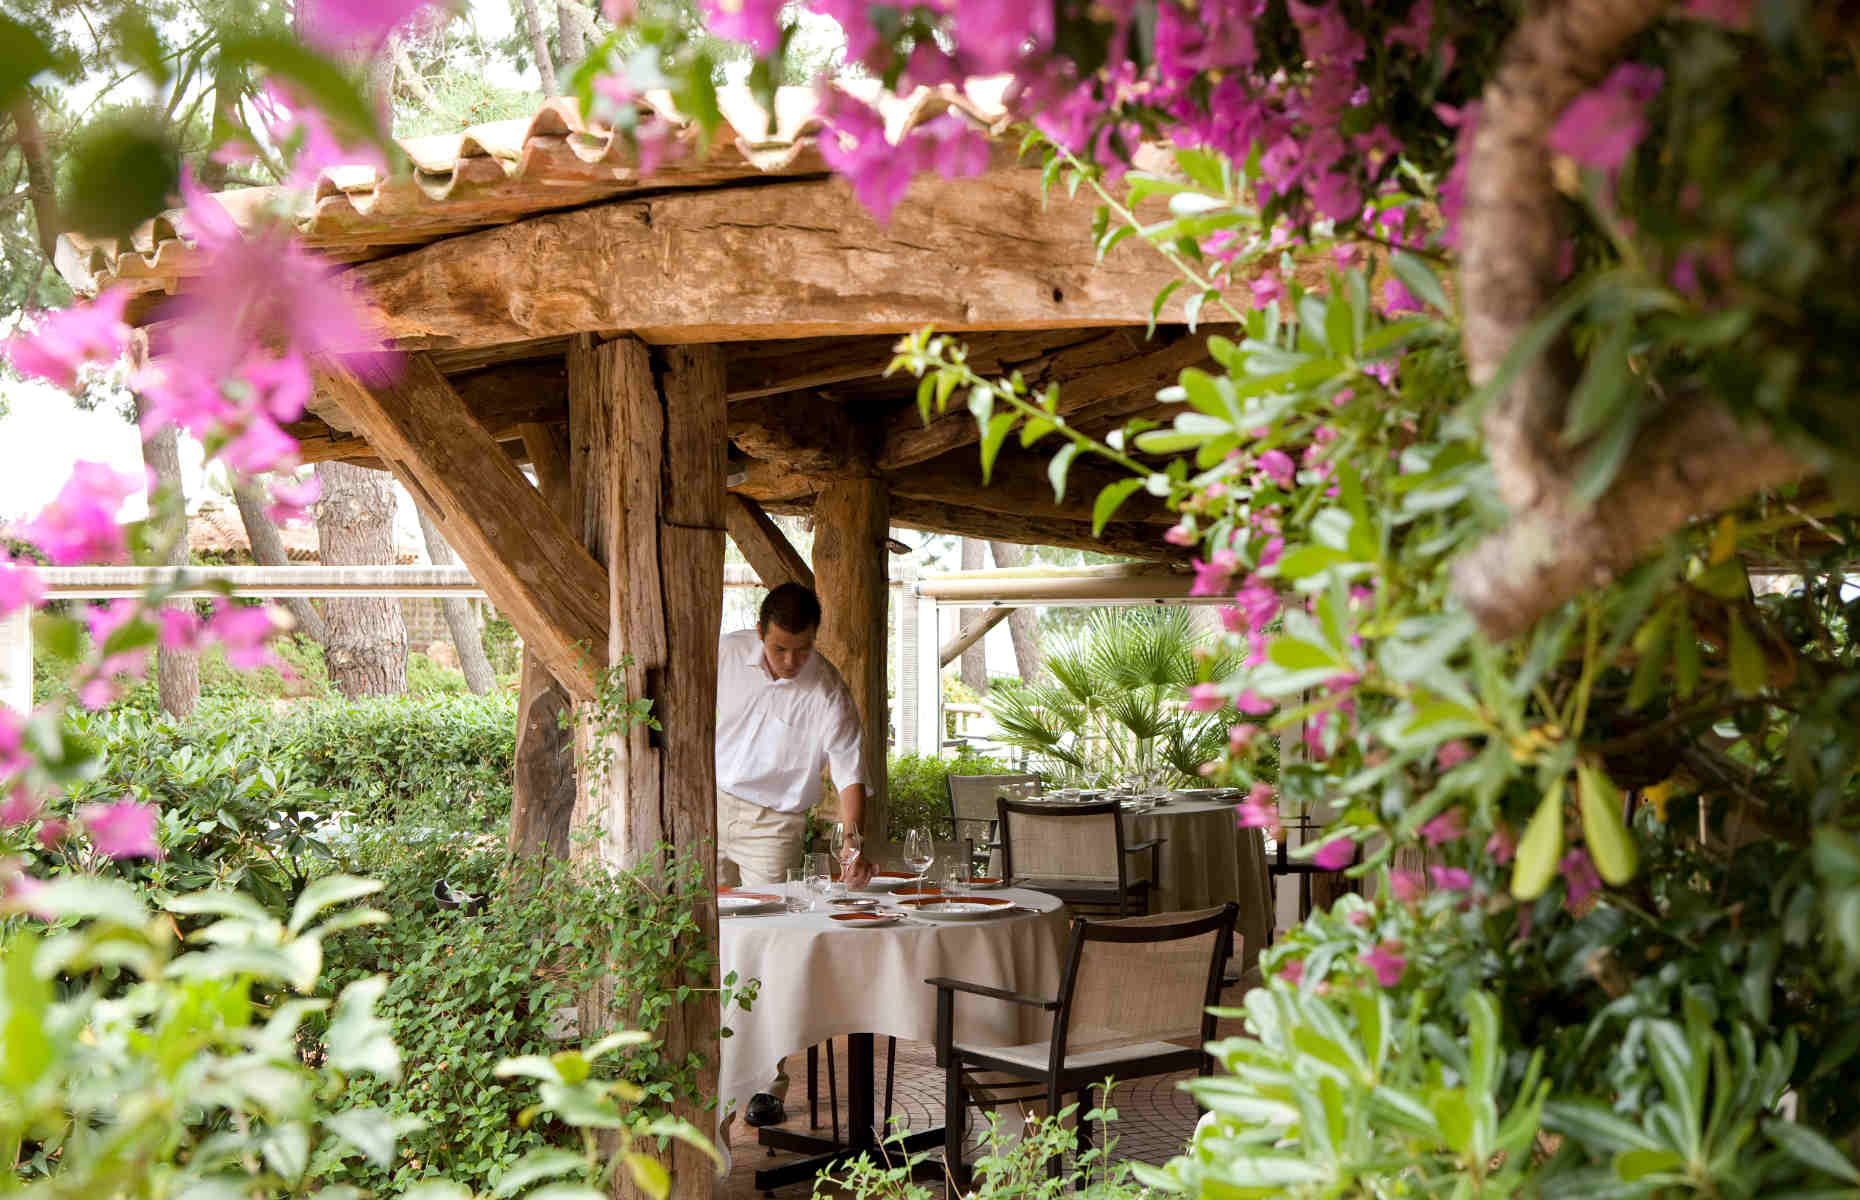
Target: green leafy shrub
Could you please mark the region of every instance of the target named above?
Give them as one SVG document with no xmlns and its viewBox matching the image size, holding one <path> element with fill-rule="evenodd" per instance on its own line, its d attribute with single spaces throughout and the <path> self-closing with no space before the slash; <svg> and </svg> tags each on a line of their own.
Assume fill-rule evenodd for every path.
<svg viewBox="0 0 1860 1200">
<path fill-rule="evenodd" d="M 444 1176 L 486 1190 L 523 1155 L 547 1147 L 578 1144 L 569 1129 L 554 1121 L 516 1122 L 515 1111 L 530 1100 L 525 1084 L 512 1093 L 494 1085 L 496 1063 L 506 1056 L 548 1056 L 573 1034 L 576 1001 L 607 978 L 615 985 L 615 1009 L 641 1028 L 654 1028 L 716 969 L 715 949 L 700 940 L 693 913 L 702 880 L 693 860 L 667 858 L 663 882 L 656 862 L 631 872 L 609 874 L 580 864 L 508 864 L 500 838 L 428 836 L 421 840 L 392 829 L 370 833 L 353 848 L 354 864 L 383 880 L 386 922 L 334 938 L 327 949 L 330 977 L 338 982 L 381 974 L 389 980 L 378 1006 L 406 1057 L 406 1083 L 398 1088 L 366 1083 L 352 1088 L 346 1103 L 384 1108 L 398 1119 L 423 1122 L 392 1166 L 351 1160 L 336 1172 L 346 1182 L 395 1194 L 423 1177 Z M 641 1115 L 662 1115 L 675 1100 L 714 1104 L 714 1097 L 698 1094 L 696 1061 L 670 1061 L 652 1044 L 626 1045 L 602 1066 L 602 1076 L 629 1084 Z M 468 894 L 486 897 L 482 911 L 440 908 L 432 895 L 439 879 Z M 725 979 L 725 1023 L 730 1003 L 749 999 Z"/>
<path fill-rule="evenodd" d="M 951 837 L 946 779 L 949 774 L 993 774 L 1012 773 L 1013 767 L 972 750 L 964 749 L 954 756 L 945 758 L 932 754 L 893 754 L 887 761 L 889 837 L 899 841 L 911 827 L 927 825 L 937 830 L 939 837 Z"/>
<path fill-rule="evenodd" d="M 407 694 L 416 696 L 433 695 L 455 695 L 469 693 L 464 675 L 460 670 L 442 665 L 423 653 L 410 652 L 407 659 L 405 684 Z"/>
</svg>

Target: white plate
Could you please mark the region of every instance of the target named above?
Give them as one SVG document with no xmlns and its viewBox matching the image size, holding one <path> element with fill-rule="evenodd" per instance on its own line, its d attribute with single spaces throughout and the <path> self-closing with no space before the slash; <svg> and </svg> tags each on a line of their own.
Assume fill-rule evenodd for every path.
<svg viewBox="0 0 1860 1200">
<path fill-rule="evenodd" d="M 717 896 L 719 916 L 731 916 L 770 911 L 783 907 L 783 897 L 766 893 L 742 892 L 725 892 Z"/>
<path fill-rule="evenodd" d="M 881 928 L 894 925 L 900 920 L 899 914 L 891 912 L 873 913 L 862 913 L 833 913 L 830 918 L 836 926 L 849 929 Z"/>
<path fill-rule="evenodd" d="M 979 891 L 996 890 L 1005 886 L 1005 882 L 1001 879 L 997 878 L 984 879 L 980 878 L 973 878 L 965 881 L 963 886 L 971 890 Z"/>
<path fill-rule="evenodd" d="M 964 921 L 986 919 L 1016 911 L 1016 906 L 1010 901 L 991 898 L 969 898 L 971 899 L 935 900 L 907 902 L 902 906 L 913 915 L 934 921 Z"/>
<path fill-rule="evenodd" d="M 1215 800 L 1228 793 L 1229 789 L 1221 788 L 1186 788 L 1173 790 L 1169 793 L 1172 797 L 1184 800 L 1196 802 Z"/>
<path fill-rule="evenodd" d="M 913 883 L 916 877 L 909 875 L 875 874 L 861 890 L 868 892 L 889 892 L 897 888 Z"/>
</svg>

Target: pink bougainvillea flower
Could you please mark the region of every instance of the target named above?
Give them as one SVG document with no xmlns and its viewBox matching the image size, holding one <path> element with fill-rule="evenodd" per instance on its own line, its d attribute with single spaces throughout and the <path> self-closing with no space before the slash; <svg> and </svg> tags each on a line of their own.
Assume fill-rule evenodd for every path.
<svg viewBox="0 0 1860 1200">
<path fill-rule="evenodd" d="M 22 783 L 17 783 L 8 790 L 4 800 L 0 800 L 0 827 L 11 827 L 30 821 L 38 814 L 43 803 L 39 794 Z"/>
<path fill-rule="evenodd" d="M 1193 546 L 1197 540 L 1196 534 L 1191 526 L 1185 522 L 1179 522 L 1167 530 L 1163 536 L 1165 541 L 1171 544 L 1179 546 Z"/>
<path fill-rule="evenodd" d="M 1470 759 L 1474 755 L 1469 745 L 1464 740 L 1454 739 L 1442 744 L 1438 749 L 1436 755 L 1436 765 L 1438 770 L 1444 772 Z"/>
<path fill-rule="evenodd" d="M 206 630 L 208 638 L 222 645 L 229 664 L 238 669 L 245 670 L 273 664 L 275 660 L 269 646 L 269 640 L 280 628 L 277 617 L 270 607 L 234 607 L 221 600 L 215 600 L 215 613 L 208 620 Z"/>
<path fill-rule="evenodd" d="M 1305 965 L 1303 960 L 1297 959 L 1289 959 L 1280 965 L 1275 977 L 1296 988 L 1303 980 L 1305 975 Z"/>
<path fill-rule="evenodd" d="M 954 0 L 955 40 L 965 65 L 972 74 L 995 74 L 1010 71 L 1021 58 L 1050 46 L 1055 35 L 1054 6 L 1043 3 L 1013 3 L 1000 0 Z"/>
<path fill-rule="evenodd" d="M 0 886 L 0 907 L 29 913 L 41 920 L 49 922 L 57 915 L 41 903 L 40 896 L 47 884 L 15 869 L 0 872 L 0 877 L 4 877 L 4 884 Z"/>
<path fill-rule="evenodd" d="M 204 627 L 201 618 L 190 608 L 164 608 L 158 613 L 159 631 L 159 644 L 165 649 L 179 651 L 197 650 L 202 643 Z"/>
<path fill-rule="evenodd" d="M 1392 277 L 1384 281 L 1382 296 L 1382 306 L 1384 314 L 1391 317 L 1404 312 L 1422 312 L 1424 308 L 1400 280 Z"/>
<path fill-rule="evenodd" d="M 949 111 L 913 130 L 913 142 L 923 146 L 927 165 L 946 179 L 970 178 L 983 174 L 988 167 L 989 151 L 987 138 L 979 128 L 955 111 Z"/>
<path fill-rule="evenodd" d="M 1353 841 L 1347 837 L 1335 837 L 1323 843 L 1313 855 L 1312 862 L 1319 868 L 1326 871 L 1338 871 L 1349 865 L 1354 858 L 1356 849 Z"/>
<path fill-rule="evenodd" d="M 1359 908 L 1351 911 L 1346 915 L 1346 921 L 1353 927 L 1360 929 L 1368 927 L 1374 920 L 1373 914 L 1367 909 Z"/>
<path fill-rule="evenodd" d="M 1429 845 L 1440 845 L 1461 838 L 1466 832 L 1462 809 L 1455 807 L 1448 809 L 1421 826 L 1420 832 Z"/>
<path fill-rule="evenodd" d="M 1602 888 L 1602 882 L 1588 853 L 1581 847 L 1569 851 L 1559 863 L 1559 868 L 1565 879 L 1568 889 L 1565 906 L 1572 910 L 1580 906 L 1588 897 Z"/>
<path fill-rule="evenodd" d="M 1370 949 L 1359 954 L 1358 959 L 1373 972 L 1379 986 L 1386 988 L 1394 986 L 1399 983 L 1405 971 L 1406 961 L 1401 954 L 1401 943 L 1386 939 Z"/>
<path fill-rule="evenodd" d="M 1228 738 L 1230 750 L 1236 754 L 1243 752 L 1253 741 L 1259 732 L 1258 725 L 1246 722 L 1234 724 L 1230 729 Z"/>
<path fill-rule="evenodd" d="M 1282 557 L 1285 543 L 1282 536 L 1275 534 L 1268 538 L 1261 550 L 1257 562 L 1258 567 L 1264 568 L 1272 566 Z"/>
<path fill-rule="evenodd" d="M 20 374 L 39 377 L 67 390 L 74 388 L 80 368 L 88 364 L 116 362 L 126 348 L 130 331 L 122 316 L 130 293 L 125 287 L 104 292 L 94 300 L 47 313 L 31 330 L 16 334 L 0 345 L 0 352 Z"/>
<path fill-rule="evenodd" d="M 1489 836 L 1485 846 L 1485 854 L 1497 864 L 1502 865 L 1510 863 L 1516 853 L 1516 840 L 1508 826 L 1501 825 Z"/>
<path fill-rule="evenodd" d="M 29 561 L 0 555 L 0 618 L 24 608 L 35 608 L 43 601 L 45 594 L 44 584 L 35 566 Z"/>
<path fill-rule="evenodd" d="M 87 608 L 84 612 L 84 621 L 91 640 L 99 646 L 106 642 L 113 633 L 136 618 L 140 611 L 140 602 L 134 599 L 122 598 Z"/>
<path fill-rule="evenodd" d="M 43 821 L 35 833 L 35 839 L 43 849 L 52 849 L 67 837 L 70 827 L 66 821 L 54 818 Z"/>
<path fill-rule="evenodd" d="M 1288 490 L 1295 484 L 1295 466 L 1290 456 L 1281 450 L 1273 449 L 1260 455 L 1256 463 L 1261 470 L 1275 485 Z"/>
<path fill-rule="evenodd" d="M 1198 683 L 1188 688 L 1188 699 L 1183 703 L 1187 711 L 1200 713 L 1217 711 L 1226 706 L 1226 699 L 1220 691 L 1218 685 L 1211 683 Z"/>
<path fill-rule="evenodd" d="M 883 118 L 875 109 L 839 91 L 831 90 L 821 111 L 824 127 L 816 143 L 823 160 L 830 169 L 845 178 L 862 206 L 881 224 L 886 224 L 920 166 L 913 154 L 892 145 L 886 138 Z"/>
<path fill-rule="evenodd" d="M 1230 579 L 1239 564 L 1233 551 L 1223 548 L 1212 553 L 1207 561 L 1196 558 L 1191 560 L 1195 575 L 1191 588 L 1191 595 L 1217 595 L 1227 591 Z"/>
<path fill-rule="evenodd" d="M 137 475 L 117 472 L 103 463 L 80 461 L 73 465 L 71 476 L 54 499 L 34 519 L 8 532 L 36 545 L 55 565 L 119 562 L 125 554 L 125 542 L 116 516 L 127 498 L 143 489 L 144 481 Z"/>
<path fill-rule="evenodd" d="M 1285 295 L 1285 290 L 1282 282 L 1275 273 L 1267 272 L 1252 280 L 1249 285 L 1253 308 L 1262 308 L 1274 303 Z"/>
<path fill-rule="evenodd" d="M 312 508 L 321 497 L 321 486 L 319 477 L 312 475 L 300 481 L 286 477 L 273 480 L 270 487 L 271 504 L 266 511 L 267 518 L 280 525 L 297 523 L 308 519 Z"/>
<path fill-rule="evenodd" d="M 1268 785 L 1260 781 L 1250 788 L 1248 794 L 1236 807 L 1236 828 L 1258 828 L 1268 830 L 1276 837 L 1282 832 L 1282 818 L 1277 806 L 1273 801 L 1273 789 Z"/>
<path fill-rule="evenodd" d="M 1399 902 L 1410 903 L 1421 898 L 1425 893 L 1424 882 L 1418 872 L 1406 870 L 1396 870 L 1390 872 L 1390 892 Z"/>
<path fill-rule="evenodd" d="M 1434 886 L 1444 891 L 1466 891 L 1471 889 L 1473 885 L 1472 877 L 1468 871 L 1462 868 L 1445 866 L 1430 866 L 1427 871 Z"/>
<path fill-rule="evenodd" d="M 1279 615 L 1281 600 L 1279 593 L 1269 582 L 1256 574 L 1250 574 L 1235 595 L 1236 605 L 1245 619 L 1247 631 L 1254 633 L 1262 631 Z"/>
<path fill-rule="evenodd" d="M 1254 716 L 1264 715 L 1273 711 L 1277 706 L 1271 701 L 1261 696 L 1251 689 L 1243 689 L 1234 700 L 1235 707 L 1244 714 Z"/>
<path fill-rule="evenodd" d="M 1644 107 L 1663 86 L 1663 71 L 1638 63 L 1623 63 L 1617 66 L 1600 85 L 1580 95 L 1567 106 L 1551 130 L 1547 140 L 1551 149 L 1589 167 L 1608 172 L 1617 171 L 1645 134 Z"/>
<path fill-rule="evenodd" d="M 353 55 L 358 45 L 371 48 L 388 34 L 408 24 L 429 5 L 430 0 L 303 0 L 300 26 L 306 39 L 322 50 L 340 55 Z"/>
<path fill-rule="evenodd" d="M 153 807 L 140 804 L 126 797 L 116 803 L 84 805 L 77 810 L 77 818 L 90 835 L 98 852 L 113 859 L 140 858 L 159 859 L 163 855 L 156 837 L 156 812 Z"/>
</svg>

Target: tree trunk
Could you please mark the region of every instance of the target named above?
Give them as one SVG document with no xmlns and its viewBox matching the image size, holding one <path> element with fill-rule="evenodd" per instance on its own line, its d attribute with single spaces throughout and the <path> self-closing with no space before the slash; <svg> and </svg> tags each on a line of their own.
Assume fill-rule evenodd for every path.
<svg viewBox="0 0 1860 1200">
<path fill-rule="evenodd" d="M 268 566 L 289 566 L 289 558 L 278 530 L 266 514 L 266 498 L 262 487 L 256 479 L 234 479 L 233 494 L 246 534 L 254 564 Z M 328 637 L 325 621 L 309 599 L 301 597 L 283 598 L 282 605 L 295 621 L 295 631 L 322 645 Z"/>
<path fill-rule="evenodd" d="M 54 261 L 57 239 L 62 230 L 62 217 L 57 195 L 55 176 L 49 157 L 43 132 L 30 94 L 22 94 L 10 110 L 14 125 L 14 140 L 24 160 L 27 179 L 25 192 L 33 211 L 37 244 L 49 264 Z"/>
<path fill-rule="evenodd" d="M 978 696 L 985 694 L 988 687 L 984 641 L 978 640 L 962 653 L 960 661 L 960 677 L 964 685 Z M 966 572 L 984 569 L 986 544 L 981 540 L 965 537 L 961 539 L 961 569 Z M 960 611 L 959 624 L 965 631 L 984 617 L 985 609 L 964 609 Z"/>
<path fill-rule="evenodd" d="M 1037 610 L 1031 607 L 1021 607 L 1013 610 L 1008 619 L 1018 672 L 1022 681 L 1029 684 L 1035 682 L 1043 668 L 1043 657 L 1039 640 Z M 1016 544 L 996 541 L 989 543 L 995 565 L 1000 568 L 1018 568 L 1024 560 L 1024 548 Z"/>
<path fill-rule="evenodd" d="M 403 694 L 408 639 L 397 598 L 346 597 L 330 599 L 326 605 L 325 658 L 331 680 L 344 697 Z M 326 565 L 391 565 L 395 560 L 392 528 L 395 506 L 391 478 L 384 472 L 337 461 L 318 463 L 315 470 L 323 488 L 317 512 L 320 561 Z"/>
<path fill-rule="evenodd" d="M 189 557 L 185 494 L 178 453 L 178 431 L 172 423 L 165 424 L 141 442 L 142 456 L 150 476 L 149 513 L 159 543 L 166 548 L 161 561 L 169 566 L 185 566 Z M 157 648 L 157 689 L 163 712 L 179 719 L 191 715 L 199 695 L 199 678 L 196 652 L 163 647 Z M 170 601 L 165 607 L 187 610 L 192 608 L 192 601 Z M 142 401 L 137 400 L 137 416 L 142 416 Z"/>
<path fill-rule="evenodd" d="M 536 60 L 542 91 L 546 97 L 559 95 L 555 71 L 541 23 L 537 0 L 522 0 L 522 16 L 532 52 Z"/>
<path fill-rule="evenodd" d="M 586 11 L 577 0 L 557 0 L 558 42 L 562 64 L 566 69 L 580 63 L 587 54 L 587 33 L 591 24 Z"/>
<path fill-rule="evenodd" d="M 494 676 L 484 651 L 480 625 L 469 601 L 461 598 L 446 598 L 441 601 L 442 609 L 467 685 L 474 694 L 486 695 L 494 685 Z M 425 512 L 420 509 L 418 516 L 429 559 L 436 565 L 450 565 L 457 562 L 456 556 Z"/>
</svg>

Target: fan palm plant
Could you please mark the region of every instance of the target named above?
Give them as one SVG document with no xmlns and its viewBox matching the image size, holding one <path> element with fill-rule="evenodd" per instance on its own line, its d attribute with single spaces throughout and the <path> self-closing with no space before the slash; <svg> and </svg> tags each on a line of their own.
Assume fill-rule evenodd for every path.
<svg viewBox="0 0 1860 1200">
<path fill-rule="evenodd" d="M 1051 651 L 1045 663 L 1051 678 L 1018 687 L 996 688 L 986 702 L 1004 741 L 1040 759 L 1047 778 L 1073 786 L 1102 786 L 1136 779 L 1150 786 L 1178 786 L 1194 780 L 1200 764 L 1218 757 L 1226 739 L 1226 723 L 1218 714 L 1190 713 L 1181 706 L 1188 686 L 1206 676 L 1195 658 L 1198 648 L 1213 654 L 1206 668 L 1215 678 L 1238 667 L 1217 639 L 1200 634 L 1192 626 L 1189 611 L 1179 608 L 1112 608 L 1099 610 Z"/>
</svg>

